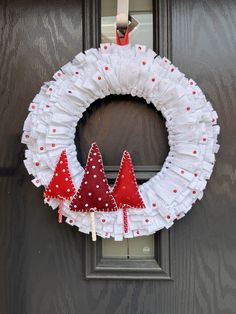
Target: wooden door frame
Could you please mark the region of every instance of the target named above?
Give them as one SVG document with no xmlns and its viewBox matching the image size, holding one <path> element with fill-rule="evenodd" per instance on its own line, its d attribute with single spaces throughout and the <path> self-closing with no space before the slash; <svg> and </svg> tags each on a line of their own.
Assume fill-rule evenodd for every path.
<svg viewBox="0 0 236 314">
<path fill-rule="evenodd" d="M 100 30 L 101 24 L 101 1 L 99 0 L 83 0 L 83 5 L 82 3 L 83 11 L 83 50 L 85 50 L 89 49 L 93 47 L 99 47 L 101 34 Z"/>
<path fill-rule="evenodd" d="M 153 0 L 153 27 L 156 32 L 154 32 L 153 44 L 153 48 L 159 55 L 164 56 L 170 59 L 172 54 L 171 47 L 171 0 Z M 83 50 L 89 49 L 92 47 L 99 47 L 101 36 L 100 28 L 101 24 L 101 0 L 83 0 Z"/>
</svg>

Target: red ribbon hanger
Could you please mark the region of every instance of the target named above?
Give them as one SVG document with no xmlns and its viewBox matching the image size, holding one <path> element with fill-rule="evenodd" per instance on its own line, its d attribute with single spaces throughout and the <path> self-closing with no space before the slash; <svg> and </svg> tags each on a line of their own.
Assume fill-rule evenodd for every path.
<svg viewBox="0 0 236 314">
<path fill-rule="evenodd" d="M 119 33 L 119 29 L 117 26 L 116 31 L 116 44 L 119 45 L 127 45 L 129 42 L 129 34 L 128 27 L 126 27 L 126 29 L 124 37 L 122 43 L 121 40 Z"/>
</svg>

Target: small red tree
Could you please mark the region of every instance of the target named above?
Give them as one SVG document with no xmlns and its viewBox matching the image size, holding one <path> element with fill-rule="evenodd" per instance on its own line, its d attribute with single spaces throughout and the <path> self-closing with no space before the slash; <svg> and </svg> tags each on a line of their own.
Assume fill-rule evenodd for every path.
<svg viewBox="0 0 236 314">
<path fill-rule="evenodd" d="M 63 150 L 58 161 L 52 178 L 49 184 L 44 193 L 44 197 L 49 199 L 53 198 L 54 199 L 59 199 L 60 203 L 59 205 L 58 216 L 58 222 L 62 224 L 62 214 L 63 200 L 69 200 L 73 197 L 76 192 L 70 173 L 68 165 L 68 161 L 66 153 L 66 150 Z"/>
<path fill-rule="evenodd" d="M 80 187 L 73 199 L 70 205 L 70 209 L 73 211 L 82 212 L 90 212 L 92 231 L 92 237 L 93 241 L 96 241 L 95 218 L 95 212 L 97 211 L 108 212 L 117 210 L 117 206 L 115 201 L 110 191 L 109 187 L 104 171 L 103 163 L 101 154 L 98 147 L 96 143 L 93 143 L 89 152 L 86 165 L 85 170 L 84 176 Z"/>
<path fill-rule="evenodd" d="M 124 151 L 122 158 L 120 167 L 116 181 L 112 193 L 116 201 L 118 208 L 123 208 L 124 229 L 125 233 L 128 233 L 128 227 L 127 208 L 145 208 L 145 206 L 138 190 L 138 186 L 134 172 L 132 161 L 130 155 L 127 151 Z"/>
</svg>

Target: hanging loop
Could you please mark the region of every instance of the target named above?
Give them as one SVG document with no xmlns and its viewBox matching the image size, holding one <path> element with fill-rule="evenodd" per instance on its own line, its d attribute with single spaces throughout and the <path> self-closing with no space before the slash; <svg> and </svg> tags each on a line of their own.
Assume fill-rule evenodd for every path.
<svg viewBox="0 0 236 314">
<path fill-rule="evenodd" d="M 128 43 L 128 25 L 129 21 L 128 20 L 129 4 L 129 0 L 117 0 L 117 7 L 116 26 L 116 43 L 119 45 L 127 45 Z M 123 41 L 120 40 L 123 39 Z"/>
<path fill-rule="evenodd" d="M 128 25 L 128 20 L 129 4 L 129 0 L 117 0 L 117 9 L 116 24 L 117 28 L 126 28 Z"/>
</svg>

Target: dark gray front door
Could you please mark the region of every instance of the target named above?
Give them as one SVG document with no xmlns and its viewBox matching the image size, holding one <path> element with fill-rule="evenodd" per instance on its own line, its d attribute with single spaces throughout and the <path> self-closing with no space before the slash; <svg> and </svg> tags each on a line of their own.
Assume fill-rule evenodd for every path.
<svg viewBox="0 0 236 314">
<path fill-rule="evenodd" d="M 155 38 L 156 50 L 171 57 L 174 64 L 197 82 L 218 112 L 221 129 L 220 141 L 221 145 L 213 175 L 207 187 L 204 197 L 185 218 L 176 223 L 172 230 L 173 243 L 171 260 L 173 281 L 97 280 L 84 280 L 84 235 L 67 225 L 57 223 L 56 214 L 43 204 L 42 191 L 33 187 L 22 163 L 25 148 L 20 143 L 22 126 L 27 113 L 28 105 L 44 81 L 49 80 L 54 72 L 80 51 L 98 43 L 99 39 L 99 1 L 65 0 L 58 1 L 2 0 L 0 4 L 1 98 L 1 126 L 0 183 L 1 188 L 0 233 L 0 314 L 95 314 L 99 313 L 129 314 L 229 314 L 236 313 L 236 195 L 235 191 L 236 117 L 236 2 L 232 0 L 154 0 Z M 113 99 L 103 102 L 100 107 L 92 108 L 80 128 L 83 137 L 78 145 L 86 152 L 89 139 L 98 137 L 107 162 L 118 163 L 123 145 L 127 145 L 135 157 L 135 164 L 162 163 L 166 153 L 166 134 L 162 119 L 152 108 L 127 98 L 117 102 Z M 136 128 L 137 114 L 142 118 L 143 126 L 136 129 L 138 136 L 129 138 L 130 129 Z M 124 101 L 130 107 L 128 116 L 123 113 Z M 152 140 L 157 140 L 156 151 L 152 151 Z M 105 119 L 101 129 L 99 121 L 102 115 Z M 119 120 L 126 126 L 119 130 Z M 117 128 L 109 128 L 116 120 Z M 115 140 L 121 145 L 112 146 Z M 95 129 L 92 135 L 91 126 Z M 158 137 L 154 134 L 159 130 Z"/>
</svg>

